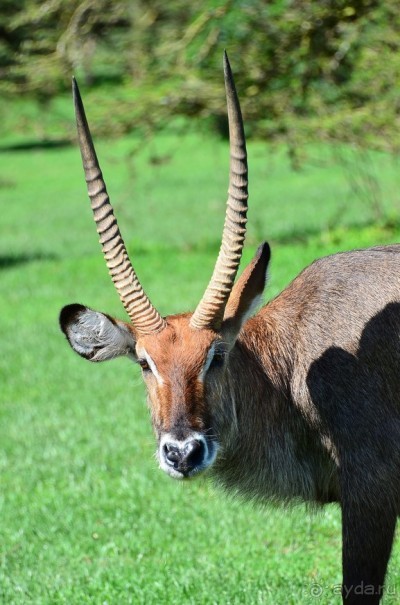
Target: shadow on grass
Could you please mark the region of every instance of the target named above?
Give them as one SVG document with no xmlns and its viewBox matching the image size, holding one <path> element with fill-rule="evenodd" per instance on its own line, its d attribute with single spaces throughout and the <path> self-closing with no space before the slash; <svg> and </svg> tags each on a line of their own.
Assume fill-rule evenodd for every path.
<svg viewBox="0 0 400 605">
<path fill-rule="evenodd" d="M 370 220 L 365 220 L 350 222 L 346 224 L 339 224 L 336 226 L 328 226 L 323 229 L 316 227 L 307 227 L 303 229 L 288 231 L 272 236 L 268 239 L 272 244 L 293 245 L 299 244 L 306 245 L 312 241 L 323 236 L 327 236 L 334 243 L 338 243 L 345 242 L 347 234 L 351 234 L 351 232 L 359 230 L 361 232 L 367 229 L 375 229 L 386 236 L 395 235 L 400 228 L 400 217 L 398 218 L 386 218 L 380 221 Z M 256 240 L 254 234 L 252 239 Z"/>
<path fill-rule="evenodd" d="M 68 139 L 42 139 L 44 140 L 27 141 L 1 146 L 0 147 L 0 153 L 26 151 L 42 149 L 53 149 L 67 147 L 71 145 L 72 141 Z"/>
<path fill-rule="evenodd" d="M 0 254 L 0 270 L 8 269 L 17 266 L 37 261 L 55 260 L 59 257 L 53 254 L 42 253 L 38 252 L 40 253 L 6 255 Z"/>
<path fill-rule="evenodd" d="M 272 246 L 285 245 L 296 245 L 307 246 L 311 242 L 318 241 L 322 238 L 327 239 L 332 243 L 337 244 L 345 243 L 348 237 L 355 231 L 361 232 L 367 229 L 376 229 L 378 237 L 379 234 L 388 237 L 396 235 L 400 228 L 400 220 L 389 219 L 384 221 L 357 221 L 335 227 L 328 227 L 324 229 L 316 227 L 306 227 L 302 229 L 288 231 L 272 235 L 263 232 L 259 229 L 254 233 L 246 237 L 246 246 L 257 246 L 267 240 Z M 183 244 L 177 248 L 173 247 L 171 249 L 177 249 L 184 252 L 202 252 L 207 253 L 212 252 L 217 254 L 221 244 L 220 239 L 215 239 L 211 241 L 205 241 Z M 141 243 L 134 240 L 135 250 L 143 254 L 149 253 L 153 253 L 155 249 L 163 250 L 164 246 L 151 246 L 150 250 Z"/>
</svg>

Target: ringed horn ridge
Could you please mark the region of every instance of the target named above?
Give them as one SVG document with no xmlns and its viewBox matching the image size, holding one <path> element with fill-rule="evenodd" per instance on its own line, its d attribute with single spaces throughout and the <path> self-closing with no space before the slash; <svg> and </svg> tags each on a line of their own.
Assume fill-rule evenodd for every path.
<svg viewBox="0 0 400 605">
<path fill-rule="evenodd" d="M 191 319 L 190 324 L 195 329 L 211 328 L 216 330 L 220 329 L 226 305 L 235 280 L 241 257 L 246 232 L 248 188 L 248 179 L 247 156 L 243 122 L 238 98 L 228 58 L 225 51 L 224 56 L 224 73 L 229 125 L 230 151 L 230 173 L 227 206 L 221 246 L 212 276 L 206 290 Z"/>
<path fill-rule="evenodd" d="M 230 151 L 230 173 L 227 206 L 221 246 L 212 276 L 207 288 L 190 321 L 191 327 L 195 329 L 220 329 L 226 304 L 235 280 L 242 253 L 246 231 L 247 214 L 248 182 L 247 154 L 242 117 L 238 98 L 229 62 L 225 51 L 224 56 L 224 73 L 229 125 Z M 134 326 L 139 333 L 146 334 L 159 332 L 166 326 L 166 322 L 151 303 L 143 289 L 132 266 L 111 205 L 94 147 L 77 83 L 73 77 L 73 92 L 79 143 L 89 196 L 106 263 L 121 300 Z"/>
<path fill-rule="evenodd" d="M 78 135 L 79 142 L 87 187 L 96 226 L 105 260 L 112 279 L 122 302 L 136 330 L 143 335 L 161 331 L 166 325 L 165 321 L 151 303 L 144 291 L 132 266 L 111 205 L 94 147 L 78 86 L 73 77 L 73 93 Z"/>
</svg>

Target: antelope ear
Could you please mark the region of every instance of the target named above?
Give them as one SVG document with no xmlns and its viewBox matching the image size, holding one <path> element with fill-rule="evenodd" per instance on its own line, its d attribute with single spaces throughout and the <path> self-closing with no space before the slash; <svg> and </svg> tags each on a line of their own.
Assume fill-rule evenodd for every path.
<svg viewBox="0 0 400 605">
<path fill-rule="evenodd" d="M 125 355 L 136 359 L 135 348 L 135 338 L 128 325 L 109 316 L 79 304 L 70 304 L 61 310 L 59 319 L 61 328 L 73 350 L 86 359 L 94 362 L 103 361 Z"/>
<path fill-rule="evenodd" d="M 233 288 L 226 306 L 222 328 L 222 332 L 228 343 L 233 344 L 237 337 L 243 324 L 252 314 L 261 302 L 267 276 L 267 270 L 270 258 L 270 248 L 268 243 L 264 242 L 259 247 L 253 259 L 243 272 L 235 284 Z"/>
</svg>

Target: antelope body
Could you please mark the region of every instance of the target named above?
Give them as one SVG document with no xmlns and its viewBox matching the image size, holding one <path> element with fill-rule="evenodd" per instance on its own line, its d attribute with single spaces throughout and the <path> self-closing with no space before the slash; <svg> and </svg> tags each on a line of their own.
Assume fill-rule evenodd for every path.
<svg viewBox="0 0 400 605">
<path fill-rule="evenodd" d="M 161 469 L 179 480 L 206 470 L 224 485 L 254 499 L 319 503 L 338 502 L 342 510 L 343 540 L 343 603 L 377 604 L 381 598 L 400 502 L 400 246 L 396 245 L 342 253 L 318 260 L 308 267 L 277 297 L 253 315 L 263 293 L 270 254 L 268 243 L 260 246 L 254 258 L 234 284 L 244 241 L 247 205 L 247 170 L 245 142 L 240 109 L 227 57 L 223 57 L 230 132 L 231 158 L 230 186 L 221 248 L 210 284 L 194 313 L 161 317 L 146 296 L 131 265 L 110 204 L 92 142 L 76 83 L 74 89 L 79 139 L 89 194 L 108 269 L 132 323 L 123 322 L 78 304 L 63 307 L 59 323 L 76 353 L 94 362 L 126 355 L 141 364 L 157 441 L 157 454 Z"/>
</svg>

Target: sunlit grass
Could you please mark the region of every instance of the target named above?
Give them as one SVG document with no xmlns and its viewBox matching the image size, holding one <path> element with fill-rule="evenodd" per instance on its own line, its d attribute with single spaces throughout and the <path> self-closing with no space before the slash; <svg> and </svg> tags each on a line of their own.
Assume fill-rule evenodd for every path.
<svg viewBox="0 0 400 605">
<path fill-rule="evenodd" d="M 256 507 L 229 498 L 203 480 L 182 484 L 172 481 L 156 468 L 153 439 L 138 368 L 125 359 L 97 365 L 84 362 L 70 351 L 57 326 L 58 311 L 67 302 L 81 302 L 123 318 L 124 314 L 101 258 L 86 196 L 78 151 L 74 147 L 57 150 L 0 154 L 1 237 L 0 244 L 1 279 L 0 326 L 2 353 L 0 360 L 1 393 L 0 452 L 0 602 L 7 604 L 126 604 L 282 604 L 316 603 L 310 589 L 316 583 L 323 588 L 318 604 L 340 603 L 332 588 L 340 582 L 340 516 L 336 506 L 310 515 L 302 506 L 290 511 Z M 183 140 L 163 135 L 140 153 L 131 153 L 138 141 L 128 138 L 112 144 L 101 142 L 98 146 L 109 188 L 138 273 L 152 299 L 163 314 L 194 308 L 209 277 L 215 260 L 223 217 L 227 174 L 227 145 L 211 138 L 190 133 Z M 290 171 L 283 149 L 268 150 L 262 143 L 250 146 L 251 170 L 251 209 L 249 215 L 249 241 L 243 261 L 247 263 L 260 239 L 272 239 L 273 253 L 268 297 L 276 295 L 302 268 L 318 256 L 339 250 L 400 240 L 400 230 L 383 225 L 352 226 L 371 223 L 371 207 L 352 196 L 339 164 L 315 168 L 309 162 L 299 174 Z M 387 584 L 400 594 L 400 551 L 396 547 Z M 395 177 L 385 159 L 377 156 L 387 172 L 385 187 L 394 188 Z M 395 208 L 389 195 L 384 197 L 388 214 Z M 386 603 L 396 603 L 396 597 L 388 597 Z"/>
</svg>

